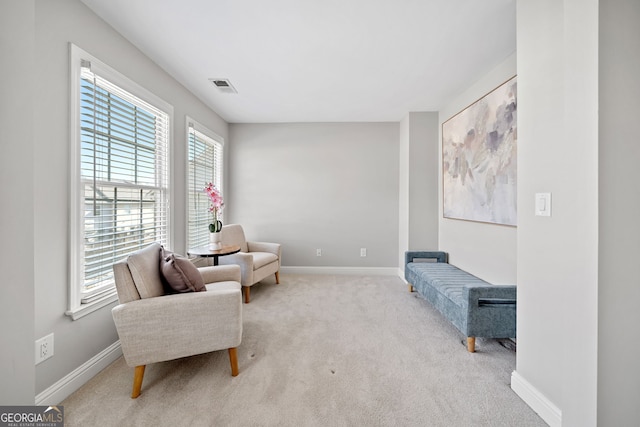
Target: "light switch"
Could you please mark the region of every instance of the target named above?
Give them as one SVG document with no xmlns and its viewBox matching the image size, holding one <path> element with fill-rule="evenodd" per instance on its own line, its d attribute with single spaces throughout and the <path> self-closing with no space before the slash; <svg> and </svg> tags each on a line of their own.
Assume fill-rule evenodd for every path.
<svg viewBox="0 0 640 427">
<path fill-rule="evenodd" d="M 551 193 L 536 193 L 535 198 L 535 216 L 551 216 Z"/>
</svg>

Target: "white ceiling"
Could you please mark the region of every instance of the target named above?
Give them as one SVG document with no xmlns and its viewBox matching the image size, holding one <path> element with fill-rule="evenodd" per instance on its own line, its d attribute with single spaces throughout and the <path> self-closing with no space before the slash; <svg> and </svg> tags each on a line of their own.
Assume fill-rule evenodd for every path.
<svg viewBox="0 0 640 427">
<path fill-rule="evenodd" d="M 409 111 L 438 111 L 445 103 L 513 53 L 516 48 L 516 0 L 156 0 L 81 0 L 90 8 L 229 123 L 279 122 L 400 121 Z M 220 93 L 208 78 L 228 78 L 239 93 L 235 94 Z"/>
</svg>

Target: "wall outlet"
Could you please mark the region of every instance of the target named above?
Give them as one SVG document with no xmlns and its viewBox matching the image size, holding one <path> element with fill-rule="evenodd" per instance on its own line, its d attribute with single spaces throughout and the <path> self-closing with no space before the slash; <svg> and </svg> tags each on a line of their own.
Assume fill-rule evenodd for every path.
<svg viewBox="0 0 640 427">
<path fill-rule="evenodd" d="M 316 256 L 320 257 L 321 255 L 322 257 L 322 249 L 318 249 L 320 248 L 316 249 Z"/>
<path fill-rule="evenodd" d="M 366 257 L 367 255 L 367 249 L 365 248 L 361 248 L 360 251 L 360 256 L 362 257 Z"/>
<path fill-rule="evenodd" d="M 52 333 L 35 341 L 35 363 L 36 365 L 53 356 L 54 354 L 54 334 Z"/>
</svg>

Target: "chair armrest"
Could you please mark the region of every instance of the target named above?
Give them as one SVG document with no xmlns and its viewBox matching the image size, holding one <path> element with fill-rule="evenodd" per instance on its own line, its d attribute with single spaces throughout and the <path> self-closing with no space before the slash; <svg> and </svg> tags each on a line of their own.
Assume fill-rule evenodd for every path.
<svg viewBox="0 0 640 427">
<path fill-rule="evenodd" d="M 437 262 L 442 263 L 447 263 L 448 261 L 447 252 L 437 251 L 405 251 L 405 265 L 409 263 L 414 261 L 414 259 L 436 259 Z"/>
<path fill-rule="evenodd" d="M 234 281 L 241 282 L 241 271 L 239 265 L 219 265 L 217 266 L 213 266 L 199 267 L 198 269 L 202 276 L 205 284 L 217 282 L 228 281 Z"/>
<path fill-rule="evenodd" d="M 277 243 L 259 242 L 247 242 L 249 252 L 266 252 L 275 254 L 280 260 L 281 248 L 281 244 Z"/>
<path fill-rule="evenodd" d="M 168 295 L 152 298 L 137 300 L 115 306 L 111 311 L 126 361 L 129 366 L 136 366 L 234 347 L 240 345 L 242 334 L 242 301 L 240 285 L 234 287 L 203 292 Z"/>
</svg>

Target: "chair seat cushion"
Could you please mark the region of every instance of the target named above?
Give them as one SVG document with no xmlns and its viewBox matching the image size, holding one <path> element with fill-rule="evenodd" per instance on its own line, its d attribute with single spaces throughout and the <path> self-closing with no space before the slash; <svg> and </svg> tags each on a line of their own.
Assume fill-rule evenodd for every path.
<svg viewBox="0 0 640 427">
<path fill-rule="evenodd" d="M 257 270 L 273 262 L 277 262 L 279 260 L 275 254 L 266 252 L 249 252 L 253 257 L 253 271 Z"/>
<path fill-rule="evenodd" d="M 171 254 L 161 259 L 161 270 L 163 278 L 169 286 L 168 293 L 198 292 L 206 290 L 203 278 L 197 268 L 189 259 Z"/>
</svg>

